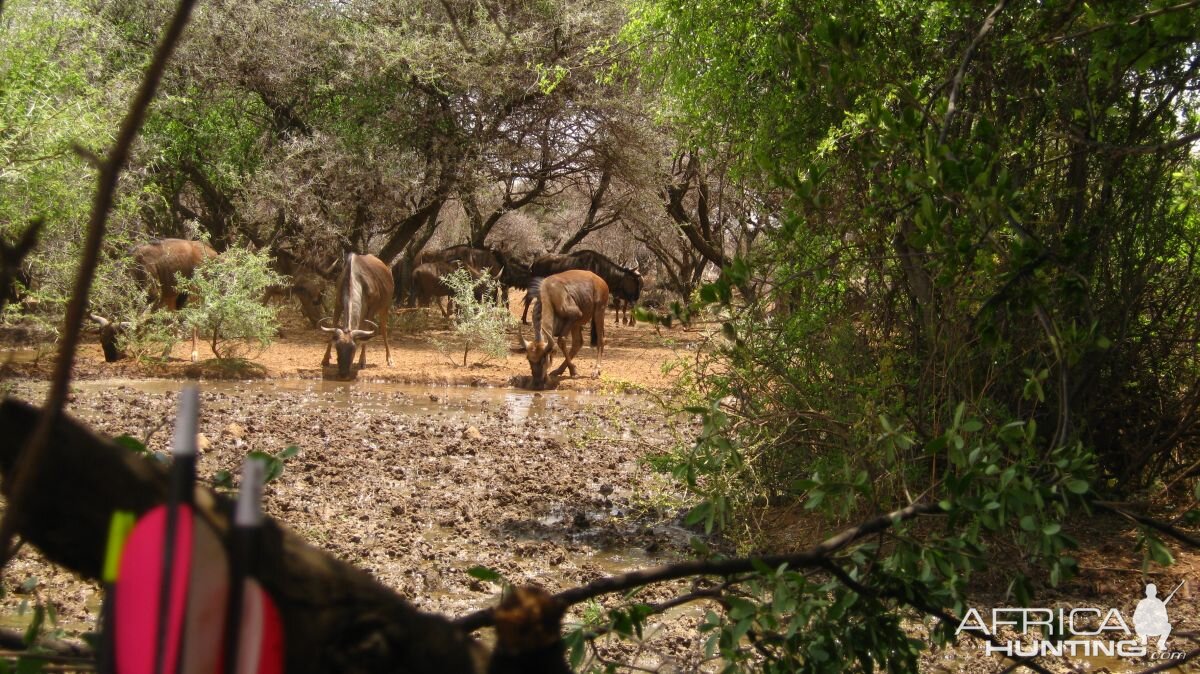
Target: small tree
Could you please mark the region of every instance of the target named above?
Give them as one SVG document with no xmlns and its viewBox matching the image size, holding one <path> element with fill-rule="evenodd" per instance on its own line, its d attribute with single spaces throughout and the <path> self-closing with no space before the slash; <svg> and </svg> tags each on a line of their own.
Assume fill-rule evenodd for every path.
<svg viewBox="0 0 1200 674">
<path fill-rule="evenodd" d="M 442 277 L 442 281 L 450 288 L 457 310 L 454 319 L 454 333 L 463 340 L 463 366 L 467 365 L 469 352 L 473 347 L 481 350 L 487 358 L 505 358 L 508 348 L 507 329 L 516 322 L 507 307 L 498 305 L 495 300 L 499 287 L 498 281 L 485 272 L 475 279 L 467 269 L 458 269 Z"/>
<path fill-rule="evenodd" d="M 251 342 L 257 342 L 262 349 L 269 345 L 277 329 L 275 310 L 264 305 L 262 301 L 267 287 L 282 283 L 284 278 L 272 270 L 269 255 L 265 252 L 257 253 L 242 249 L 230 249 L 220 255 L 200 265 L 191 279 L 178 278 L 179 287 L 188 289 L 190 296 L 188 304 L 180 312 L 186 326 L 196 328 L 209 339 L 213 353 L 221 360 L 245 357 Z"/>
</svg>

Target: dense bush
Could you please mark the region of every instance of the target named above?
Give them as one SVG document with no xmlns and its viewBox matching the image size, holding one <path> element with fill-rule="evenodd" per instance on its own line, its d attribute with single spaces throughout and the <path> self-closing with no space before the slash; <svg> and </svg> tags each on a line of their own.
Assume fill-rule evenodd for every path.
<svg viewBox="0 0 1200 674">
<path fill-rule="evenodd" d="M 789 199 L 762 246 L 725 267 L 721 279 L 700 290 L 703 302 L 719 308 L 725 321 L 721 345 L 692 378 L 713 404 L 691 408 L 706 422 L 700 439 L 678 457 L 676 473 L 708 497 L 691 516 L 714 527 L 755 503 L 796 499 L 834 516 L 893 509 L 914 501 L 939 503 L 949 525 L 935 532 L 898 527 L 881 560 L 850 556 L 843 564 L 874 589 L 961 610 L 967 579 L 990 563 L 989 541 L 1002 532 L 1021 542 L 1023 553 L 1000 568 L 1021 600 L 1035 575 L 1056 583 L 1072 571 L 1071 540 L 1060 523 L 1095 491 L 1126 496 L 1200 459 L 1195 432 L 1200 389 L 1196 344 L 1200 337 L 1196 155 L 1200 110 L 1192 94 L 1200 16 L 1182 7 L 1158 11 L 1156 3 L 1046 3 L 1018 8 L 987 2 L 729 2 L 648 0 L 640 3 L 628 34 L 647 48 L 646 64 L 668 91 L 662 108 L 702 159 L 732 150 L 741 158 L 740 179 L 784 187 Z M 1147 539 L 1147 555 L 1169 562 L 1165 548 Z M 737 661 L 751 649 L 734 640 L 725 655 Z M 757 302 L 747 288 L 766 289 Z"/>
</svg>

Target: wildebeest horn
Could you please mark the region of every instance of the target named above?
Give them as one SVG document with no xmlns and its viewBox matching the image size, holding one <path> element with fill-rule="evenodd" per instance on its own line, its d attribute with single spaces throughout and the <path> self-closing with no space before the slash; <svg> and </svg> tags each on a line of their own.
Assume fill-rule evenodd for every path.
<svg viewBox="0 0 1200 674">
<path fill-rule="evenodd" d="M 371 330 L 356 329 L 351 331 L 352 337 L 357 338 L 369 337 L 375 334 L 378 329 L 378 325 L 372 321 L 364 319 L 364 323 L 368 323 L 375 327 Z"/>
<path fill-rule="evenodd" d="M 328 322 L 332 323 L 332 319 L 327 317 L 320 320 L 317 326 L 323 331 L 329 333 L 335 332 L 338 328 L 330 327 L 325 327 L 323 324 L 328 321 Z"/>
<path fill-rule="evenodd" d="M 529 345 L 523 335 L 523 331 L 520 324 L 518 324 L 518 336 L 520 343 L 520 348 L 522 352 L 527 352 L 529 349 Z"/>
<path fill-rule="evenodd" d="M 89 315 L 91 319 L 97 323 L 103 328 L 109 325 L 110 321 L 94 313 Z"/>
</svg>

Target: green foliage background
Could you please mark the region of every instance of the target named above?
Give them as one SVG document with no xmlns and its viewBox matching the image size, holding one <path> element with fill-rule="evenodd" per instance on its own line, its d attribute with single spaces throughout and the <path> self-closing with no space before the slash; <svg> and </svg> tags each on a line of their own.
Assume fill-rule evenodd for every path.
<svg viewBox="0 0 1200 674">
<path fill-rule="evenodd" d="M 945 529 L 899 525 L 884 544 L 840 558 L 837 565 L 866 586 L 851 603 L 875 595 L 909 608 L 933 605 L 961 613 L 969 580 L 983 568 L 1009 578 L 1016 601 L 1028 601 L 1033 579 L 1057 584 L 1074 571 L 1067 515 L 1088 510 L 1093 493 L 1125 494 L 1158 484 L 1200 458 L 1192 429 L 1200 396 L 1196 192 L 1197 99 L 1194 95 L 1200 15 L 1191 8 L 1160 3 L 820 2 L 691 2 L 649 0 L 636 3 L 624 38 L 641 49 L 646 74 L 665 89 L 659 112 L 698 157 L 735 156 L 739 180 L 784 188 L 788 203 L 767 234 L 767 244 L 730 264 L 699 298 L 724 321 L 722 344 L 691 378 L 712 404 L 687 408 L 705 422 L 699 440 L 676 457 L 675 473 L 706 497 L 689 518 L 710 528 L 745 523 L 752 508 L 797 498 L 834 518 L 890 510 L 914 501 L 941 503 Z M 735 638 L 759 612 L 791 620 L 805 619 L 827 595 L 795 581 L 708 622 L 730 667 L 776 671 L 870 671 L 875 666 L 911 672 L 912 660 L 882 658 L 861 640 L 810 633 L 814 620 L 766 647 Z M 1021 553 L 996 569 L 990 562 L 999 536 L 1019 541 Z M 1145 536 L 1146 559 L 1169 563 L 1171 554 L 1152 536 Z M 843 649 L 836 658 L 812 657 L 819 641 L 832 637 Z M 850 613 L 829 618 L 849 630 Z M 779 612 L 780 596 L 797 603 Z"/>
</svg>

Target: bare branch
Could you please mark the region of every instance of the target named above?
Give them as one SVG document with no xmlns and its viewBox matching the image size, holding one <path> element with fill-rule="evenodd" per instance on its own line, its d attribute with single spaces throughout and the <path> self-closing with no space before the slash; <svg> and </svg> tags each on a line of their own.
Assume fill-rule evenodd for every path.
<svg viewBox="0 0 1200 674">
<path fill-rule="evenodd" d="M 1110 23 L 1100 25 L 1071 34 L 1050 39 L 1048 43 L 1057 43 L 1081 37 L 1119 26 L 1134 26 L 1143 21 L 1161 15 L 1190 9 L 1200 4 L 1200 0 L 1188 0 L 1190 1 L 1168 7 L 1164 7 L 1137 15 L 1125 23 Z"/>
<path fill-rule="evenodd" d="M 1146 516 L 1135 514 L 1104 501 L 1094 501 L 1093 505 L 1100 509 L 1113 513 L 1140 524 L 1147 526 L 1176 540 L 1195 548 L 1200 548 L 1200 540 L 1194 536 L 1180 530 L 1173 526 Z"/>
<path fill-rule="evenodd" d="M 958 111 L 957 102 L 967 68 L 974 54 L 975 50 L 982 40 L 993 28 L 996 17 L 1005 7 L 1007 0 L 1000 0 L 987 16 L 979 30 L 963 54 L 959 67 L 953 79 L 949 94 L 947 111 L 943 121 L 938 140 L 939 145 L 944 144 L 951 124 Z"/>
<path fill-rule="evenodd" d="M 133 143 L 140 130 L 148 108 L 154 97 L 166 65 L 189 19 L 195 0 L 180 0 L 173 17 L 144 76 L 143 80 L 118 131 L 117 139 L 99 168 L 98 182 L 77 277 L 66 313 L 58 357 L 45 408 L 46 413 L 39 417 L 38 424 L 16 466 L 12 477 L 13 489 L 7 509 L 0 523 L 0 550 L 9 550 L 23 512 L 22 504 L 42 465 L 41 458 L 51 430 L 59 421 L 66 396 L 88 297 L 120 174 L 124 167 Z M 9 558 L 6 554 L 0 561 L 0 569 L 7 564 Z"/>
<path fill-rule="evenodd" d="M 895 524 L 919 516 L 943 512 L 937 504 L 917 503 L 891 513 L 881 515 L 840 533 L 811 548 L 794 554 L 720 560 L 702 560 L 665 565 L 600 579 L 588 584 L 559 593 L 554 597 L 568 606 L 606 594 L 625 591 L 650 584 L 694 576 L 727 576 L 754 571 L 762 566 L 775 567 L 785 564 L 792 568 L 808 568 L 819 567 L 827 557 L 866 536 L 886 530 Z M 494 610 L 489 608 L 459 618 L 453 622 L 466 631 L 494 624 Z"/>
</svg>

